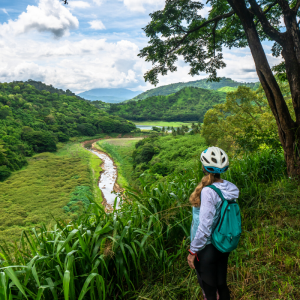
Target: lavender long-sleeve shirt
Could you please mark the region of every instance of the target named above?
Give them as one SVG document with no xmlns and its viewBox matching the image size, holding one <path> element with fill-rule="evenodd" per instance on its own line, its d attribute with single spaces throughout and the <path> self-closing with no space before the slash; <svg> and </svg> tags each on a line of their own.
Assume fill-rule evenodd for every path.
<svg viewBox="0 0 300 300">
<path fill-rule="evenodd" d="M 195 236 L 191 236 L 192 241 L 190 246 L 190 250 L 194 253 L 200 251 L 207 245 L 211 243 L 211 235 L 217 224 L 218 220 L 220 216 L 222 200 L 214 190 L 208 187 L 204 187 L 201 193 L 201 202 L 199 216 L 199 225 L 197 230 Z M 223 182 L 217 182 L 212 184 L 222 191 L 223 197 L 227 200 L 237 199 L 239 195 L 239 191 L 237 187 L 232 183 L 223 179 Z"/>
</svg>

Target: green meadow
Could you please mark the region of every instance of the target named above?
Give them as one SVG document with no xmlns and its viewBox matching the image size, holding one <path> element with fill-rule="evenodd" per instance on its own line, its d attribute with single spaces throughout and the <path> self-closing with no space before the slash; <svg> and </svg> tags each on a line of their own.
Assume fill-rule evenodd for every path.
<svg viewBox="0 0 300 300">
<path fill-rule="evenodd" d="M 74 191 L 76 187 L 87 186 L 93 191 L 95 199 L 101 203 L 101 194 L 98 188 L 96 188 L 99 175 L 101 160 L 86 150 L 82 148 L 80 144 L 61 144 L 61 148 L 56 154 L 50 153 L 43 153 L 36 155 L 29 159 L 29 163 L 27 167 L 15 172 L 5 181 L 0 183 L 0 240 L 9 241 L 14 241 L 20 238 L 22 230 L 31 228 L 42 223 L 42 222 L 48 225 L 54 222 L 54 219 L 73 219 L 77 217 L 76 213 L 65 213 L 63 207 L 67 205 L 70 199 L 70 194 Z"/>
<path fill-rule="evenodd" d="M 135 125 L 146 126 L 153 126 L 170 127 L 181 127 L 183 125 L 187 126 L 191 126 L 192 124 L 192 122 L 174 122 L 156 121 L 144 121 L 142 122 L 135 122 L 134 121 Z"/>
</svg>

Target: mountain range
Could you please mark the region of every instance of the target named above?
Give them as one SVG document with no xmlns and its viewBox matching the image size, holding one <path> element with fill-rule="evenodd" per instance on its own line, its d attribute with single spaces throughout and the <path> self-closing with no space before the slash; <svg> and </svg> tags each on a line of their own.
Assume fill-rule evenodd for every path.
<svg viewBox="0 0 300 300">
<path fill-rule="evenodd" d="M 255 89 L 258 85 L 258 83 L 250 83 L 238 82 L 231 79 L 223 77 L 219 82 L 211 82 L 206 79 L 196 80 L 198 81 L 182 82 L 176 83 L 154 88 L 144 92 L 135 92 L 128 89 L 122 88 L 101 88 L 93 89 L 77 94 L 81 97 L 87 100 L 94 101 L 100 100 L 100 101 L 108 103 L 117 103 L 131 101 L 143 100 L 150 97 L 157 96 L 164 96 L 176 93 L 177 92 L 186 87 L 195 87 L 204 89 L 215 90 L 226 92 L 233 90 L 239 86 L 244 85 Z"/>
</svg>

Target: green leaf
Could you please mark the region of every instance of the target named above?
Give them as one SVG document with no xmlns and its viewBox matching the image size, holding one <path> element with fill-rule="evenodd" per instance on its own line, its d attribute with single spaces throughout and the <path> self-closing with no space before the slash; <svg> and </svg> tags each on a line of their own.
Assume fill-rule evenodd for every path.
<svg viewBox="0 0 300 300">
<path fill-rule="evenodd" d="M 1 294 L 5 297 L 2 299 L 7 300 L 7 289 L 6 274 L 3 272 L 1 272 L 0 275 L 1 280 L 0 282 L 1 286 L 0 291 L 0 296 Z"/>
<path fill-rule="evenodd" d="M 64 298 L 65 300 L 69 300 L 69 293 L 70 277 L 70 271 L 68 270 L 66 270 L 64 274 L 63 282 Z"/>
<path fill-rule="evenodd" d="M 84 296 L 88 290 L 88 287 L 91 282 L 94 278 L 99 276 L 102 280 L 101 283 L 102 281 L 102 290 L 105 291 L 104 286 L 104 284 L 102 276 L 96 273 L 91 273 L 87 278 L 80 293 L 78 300 L 82 300 Z M 105 295 L 104 293 L 103 291 L 103 295 Z"/>
<path fill-rule="evenodd" d="M 17 287 L 20 291 L 25 297 L 27 299 L 28 299 L 22 286 L 15 273 L 11 267 L 9 267 L 4 271 L 6 274 L 12 281 Z"/>
</svg>

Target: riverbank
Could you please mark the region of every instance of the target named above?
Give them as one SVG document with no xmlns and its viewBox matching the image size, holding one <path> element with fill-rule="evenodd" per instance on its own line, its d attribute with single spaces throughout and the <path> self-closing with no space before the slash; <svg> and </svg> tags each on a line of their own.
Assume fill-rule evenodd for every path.
<svg viewBox="0 0 300 300">
<path fill-rule="evenodd" d="M 92 144 L 90 151 L 100 159 L 101 163 L 101 170 L 97 186 L 102 196 L 103 201 L 102 203 L 106 208 L 110 210 L 114 207 L 119 208 L 120 197 L 119 195 L 122 191 L 122 190 L 117 181 L 118 177 L 118 170 L 116 165 L 112 158 L 106 153 L 100 150 L 97 146 L 97 141 Z"/>
<path fill-rule="evenodd" d="M 127 186 L 131 178 L 130 174 L 132 170 L 132 152 L 133 152 L 135 143 L 136 143 L 145 137 L 125 138 L 112 138 L 108 137 L 107 139 L 98 139 L 88 140 L 81 143 L 84 148 L 92 153 L 92 154 L 98 158 L 93 158 L 95 161 L 95 166 L 100 166 L 100 173 L 95 173 L 93 169 L 94 177 L 98 175 L 98 179 L 93 181 L 94 190 L 102 196 L 96 198 L 101 199 L 100 203 L 106 207 L 106 209 L 111 210 L 114 206 L 119 209 L 120 198 L 125 186 Z"/>
<path fill-rule="evenodd" d="M 127 186 L 134 187 L 136 186 L 135 181 L 133 174 L 133 160 L 132 155 L 135 148 L 136 143 L 143 139 L 143 137 L 138 137 L 134 138 L 130 138 L 114 139 L 103 140 L 96 142 L 96 146 L 98 150 L 103 151 L 109 155 L 113 159 L 115 163 L 118 168 L 118 176 L 117 183 L 123 188 Z"/>
</svg>

